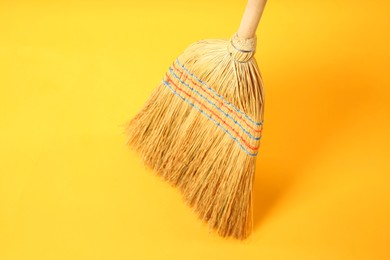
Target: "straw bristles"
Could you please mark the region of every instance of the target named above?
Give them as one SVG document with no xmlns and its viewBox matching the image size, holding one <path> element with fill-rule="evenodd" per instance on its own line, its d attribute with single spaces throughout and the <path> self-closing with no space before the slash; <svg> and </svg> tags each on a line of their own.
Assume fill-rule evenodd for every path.
<svg viewBox="0 0 390 260">
<path fill-rule="evenodd" d="M 230 40 L 217 39 L 201 40 L 189 46 L 170 67 L 162 82 L 153 92 L 140 112 L 126 124 L 127 144 L 139 152 L 144 162 L 167 181 L 181 190 L 185 200 L 204 221 L 221 236 L 245 239 L 252 232 L 252 192 L 257 151 L 259 147 L 263 123 L 264 107 L 264 96 L 262 80 L 257 64 L 253 56 L 256 39 L 238 39 L 235 34 Z"/>
</svg>

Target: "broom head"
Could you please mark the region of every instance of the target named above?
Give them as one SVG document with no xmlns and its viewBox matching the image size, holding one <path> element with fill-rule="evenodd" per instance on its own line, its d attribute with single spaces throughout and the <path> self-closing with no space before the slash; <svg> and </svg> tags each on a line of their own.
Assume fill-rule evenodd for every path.
<svg viewBox="0 0 390 260">
<path fill-rule="evenodd" d="M 252 232 L 252 192 L 255 170 L 256 157 L 258 153 L 263 125 L 264 107 L 264 96 L 262 78 L 254 56 L 256 45 L 256 36 L 250 39 L 239 38 L 236 32 L 230 39 L 211 39 L 201 40 L 190 45 L 171 65 L 160 83 L 151 95 L 140 112 L 131 120 L 125 123 L 126 144 L 138 151 L 145 163 L 164 179 L 181 190 L 185 201 L 191 206 L 199 217 L 221 236 L 245 239 Z"/>
</svg>

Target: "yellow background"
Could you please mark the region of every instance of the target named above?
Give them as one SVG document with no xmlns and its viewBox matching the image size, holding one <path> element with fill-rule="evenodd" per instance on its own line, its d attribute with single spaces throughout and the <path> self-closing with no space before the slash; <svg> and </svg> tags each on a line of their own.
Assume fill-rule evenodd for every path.
<svg viewBox="0 0 390 260">
<path fill-rule="evenodd" d="M 178 192 L 146 170 L 135 153 L 125 147 L 121 124 L 133 117 L 159 82 L 172 61 L 191 43 L 202 38 L 228 38 L 236 31 L 246 3 L 244 0 L 186 1 L 2 1 L 0 8 L 0 259 L 285 259 L 390 259 L 390 169 L 389 165 L 390 127 L 389 2 L 384 0 L 305 1 L 269 0 L 258 29 L 258 50 L 256 54 L 265 83 L 265 124 L 257 168 L 255 188 L 255 234 L 244 242 L 222 239 L 210 232 L 183 203 Z"/>
</svg>

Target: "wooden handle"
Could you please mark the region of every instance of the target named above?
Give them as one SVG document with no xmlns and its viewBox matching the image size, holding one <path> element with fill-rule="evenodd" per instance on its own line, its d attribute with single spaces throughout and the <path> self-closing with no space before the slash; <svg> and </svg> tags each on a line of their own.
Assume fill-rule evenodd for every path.
<svg viewBox="0 0 390 260">
<path fill-rule="evenodd" d="M 248 2 L 239 28 L 237 32 L 238 36 L 241 38 L 249 39 L 254 37 L 261 17 L 267 0 L 248 0 Z"/>
</svg>

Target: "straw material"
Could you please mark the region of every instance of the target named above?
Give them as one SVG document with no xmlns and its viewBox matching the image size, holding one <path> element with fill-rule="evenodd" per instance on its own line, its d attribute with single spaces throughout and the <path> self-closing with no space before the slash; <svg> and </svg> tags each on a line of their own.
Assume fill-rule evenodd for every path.
<svg viewBox="0 0 390 260">
<path fill-rule="evenodd" d="M 263 125 L 264 109 L 264 95 L 262 79 L 255 58 L 256 36 L 251 39 L 241 39 L 235 34 L 229 39 L 205 39 L 192 44 L 172 63 L 162 81 L 153 92 L 142 109 L 133 119 L 126 123 L 127 145 L 138 151 L 146 165 L 150 166 L 159 175 L 174 186 L 180 189 L 187 204 L 193 208 L 197 215 L 221 236 L 242 239 L 248 237 L 252 230 L 252 191 L 254 178 L 256 157 L 258 152 Z"/>
</svg>

